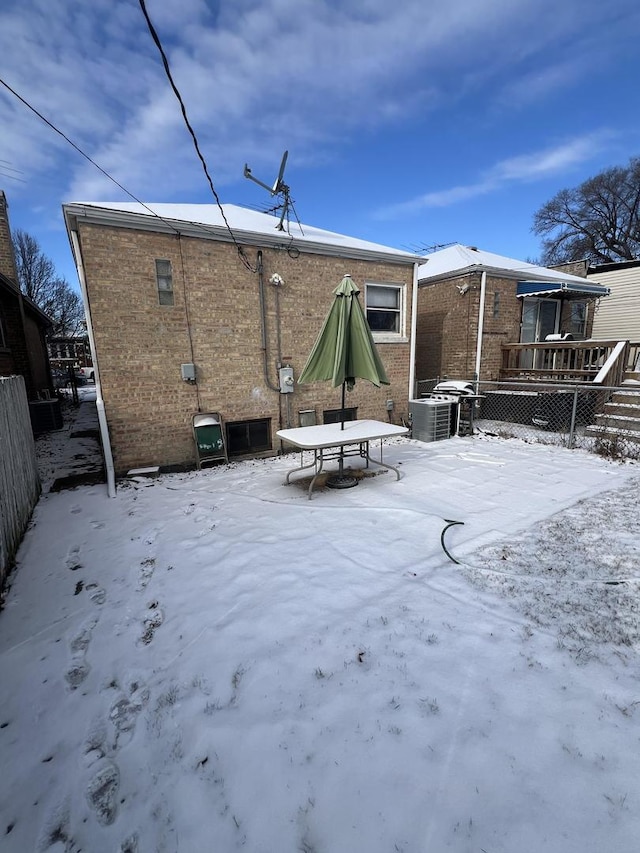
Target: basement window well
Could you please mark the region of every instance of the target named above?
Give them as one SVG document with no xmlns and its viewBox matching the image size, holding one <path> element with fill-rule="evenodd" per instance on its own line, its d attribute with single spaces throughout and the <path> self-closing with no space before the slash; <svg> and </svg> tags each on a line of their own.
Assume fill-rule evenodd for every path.
<svg viewBox="0 0 640 853">
<path fill-rule="evenodd" d="M 270 418 L 232 422 L 226 423 L 227 443 L 228 456 L 252 454 L 272 450 L 271 437 L 271 423 Z"/>
</svg>

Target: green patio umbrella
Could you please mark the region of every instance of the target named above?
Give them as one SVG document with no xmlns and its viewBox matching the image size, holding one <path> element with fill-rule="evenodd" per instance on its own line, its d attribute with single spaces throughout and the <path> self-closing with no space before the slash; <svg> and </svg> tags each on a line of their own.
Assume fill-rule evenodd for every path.
<svg viewBox="0 0 640 853">
<path fill-rule="evenodd" d="M 368 324 L 358 297 L 360 291 L 349 275 L 345 275 L 341 282 L 334 291 L 334 301 L 298 380 L 299 385 L 319 381 L 331 381 L 334 388 L 342 385 L 341 428 L 344 429 L 345 389 L 353 390 L 356 379 L 366 379 L 378 387 L 390 384 L 384 367 L 379 356 Z M 340 462 L 340 475 L 342 475 L 342 456 Z"/>
<path fill-rule="evenodd" d="M 359 290 L 349 275 L 345 275 L 341 282 L 333 292 L 335 297 L 322 328 L 298 380 L 300 385 L 316 381 L 331 381 L 334 387 L 343 386 L 342 408 L 344 414 L 344 387 L 352 390 L 357 379 L 366 379 L 378 387 L 390 384 L 379 356 L 363 310 L 358 299 Z"/>
</svg>

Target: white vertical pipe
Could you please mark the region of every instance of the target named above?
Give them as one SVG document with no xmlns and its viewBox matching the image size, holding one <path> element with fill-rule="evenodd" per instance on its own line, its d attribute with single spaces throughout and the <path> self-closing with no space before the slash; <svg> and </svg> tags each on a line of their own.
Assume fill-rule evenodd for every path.
<svg viewBox="0 0 640 853">
<path fill-rule="evenodd" d="M 410 348 L 409 383 L 409 389 L 408 396 L 409 400 L 413 399 L 415 388 L 415 364 L 416 344 L 417 322 L 418 283 L 418 263 L 414 263 L 413 268 L 412 298 L 411 317 Z"/>
<path fill-rule="evenodd" d="M 476 392 L 477 390 L 477 384 L 480 379 L 480 375 L 482 347 L 484 320 L 486 288 L 486 271 L 483 271 L 481 276 L 480 299 L 479 313 L 477 333 L 476 359 L 475 362 L 475 373 L 474 377 L 476 384 Z"/>
<path fill-rule="evenodd" d="M 93 332 L 90 308 L 80 247 L 77 232 L 70 231 L 77 270 L 83 298 L 88 335 L 92 354 L 94 373 L 94 381 L 96 389 L 96 406 L 102 442 L 107 479 L 108 497 L 116 497 L 115 476 L 112 453 L 104 403 L 102 396 L 98 361 Z"/>
</svg>

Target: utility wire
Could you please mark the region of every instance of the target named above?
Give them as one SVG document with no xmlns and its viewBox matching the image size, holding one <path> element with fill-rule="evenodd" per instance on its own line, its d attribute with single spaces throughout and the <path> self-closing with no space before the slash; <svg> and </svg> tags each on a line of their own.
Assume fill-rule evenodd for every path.
<svg viewBox="0 0 640 853">
<path fill-rule="evenodd" d="M 67 136 L 41 113 L 27 101 L 0 77 L 0 83 L 31 111 L 69 144 L 82 156 L 118 187 L 128 196 L 170 227 L 177 233 L 181 233 L 176 228 L 160 216 L 147 205 L 139 199 L 122 185 L 97 163 Z"/>
<path fill-rule="evenodd" d="M 170 221 L 163 217 L 127 189 L 97 163 L 47 118 L 42 114 L 0 77 L 0 84 L 4 87 L 48 126 L 61 137 L 107 178 L 119 188 L 130 198 L 139 204 L 160 221 L 166 225 L 179 236 L 183 233 L 173 225 Z M 209 227 L 201 223 L 184 220 L 190 225 L 210 234 L 211 231 Z M 0 169 L 5 168 L 1 164 L 9 161 L 0 161 Z M 10 174 L 4 177 L 12 177 Z"/>
<path fill-rule="evenodd" d="M 180 105 L 185 124 L 192 138 L 196 152 L 200 160 L 211 190 L 219 209 L 226 227 L 238 252 L 239 257 L 247 269 L 252 272 L 257 272 L 250 263 L 243 249 L 238 242 L 230 226 L 218 195 L 215 189 L 205 160 L 200 148 L 197 137 L 189 120 L 183 99 L 173 79 L 167 57 L 160 40 L 147 11 L 145 0 L 139 0 L 139 4 L 146 21 L 151 36 L 159 51 L 166 74 L 172 89 Z"/>
</svg>

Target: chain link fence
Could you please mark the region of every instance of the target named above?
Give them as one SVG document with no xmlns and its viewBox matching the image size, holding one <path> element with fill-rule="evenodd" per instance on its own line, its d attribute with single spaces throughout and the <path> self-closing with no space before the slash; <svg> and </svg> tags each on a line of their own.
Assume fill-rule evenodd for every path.
<svg viewBox="0 0 640 853">
<path fill-rule="evenodd" d="M 508 438 L 518 438 L 526 441 L 586 449 L 608 458 L 640 459 L 640 384 L 631 383 L 616 387 L 595 386 L 591 383 L 571 384 L 533 382 L 479 382 L 476 391 L 481 398 L 472 403 L 473 431 Z M 417 398 L 432 396 L 439 379 L 418 381 Z"/>
</svg>

